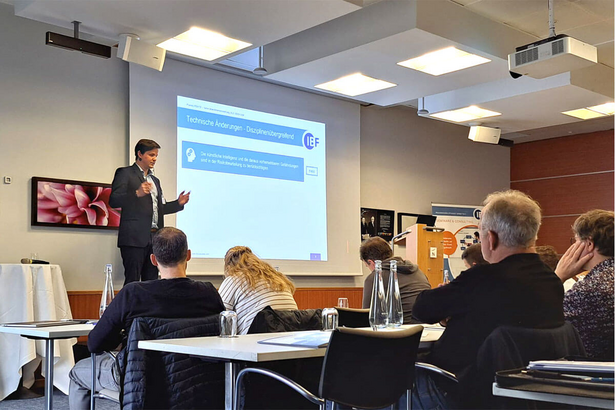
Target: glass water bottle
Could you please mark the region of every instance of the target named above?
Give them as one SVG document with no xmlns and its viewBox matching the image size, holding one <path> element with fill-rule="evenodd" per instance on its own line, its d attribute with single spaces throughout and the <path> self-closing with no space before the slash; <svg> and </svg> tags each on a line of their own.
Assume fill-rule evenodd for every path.
<svg viewBox="0 0 615 410">
<path fill-rule="evenodd" d="M 383 284 L 382 271 L 382 262 L 378 259 L 375 263 L 374 279 L 369 314 L 369 320 L 371 327 L 375 330 L 386 327 L 388 322 L 387 317 L 388 317 L 386 292 Z"/>
<path fill-rule="evenodd" d="M 403 323 L 403 311 L 399 287 L 397 272 L 397 262 L 394 260 L 390 260 L 390 269 L 387 300 L 388 300 L 388 327 L 400 327 Z"/>
<path fill-rule="evenodd" d="M 99 317 L 101 317 L 106 309 L 114 298 L 114 293 L 112 277 L 112 264 L 106 264 L 104 271 L 105 275 L 105 282 L 101 299 L 99 314 Z"/>
</svg>

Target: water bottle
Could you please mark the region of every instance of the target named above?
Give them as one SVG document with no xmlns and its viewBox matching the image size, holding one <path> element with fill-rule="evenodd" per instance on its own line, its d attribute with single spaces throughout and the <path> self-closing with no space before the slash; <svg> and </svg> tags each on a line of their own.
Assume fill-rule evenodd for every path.
<svg viewBox="0 0 615 410">
<path fill-rule="evenodd" d="M 388 322 L 387 300 L 384 285 L 383 287 L 382 268 L 382 262 L 378 259 L 375 263 L 374 279 L 369 314 L 369 321 L 373 330 L 381 329 L 386 327 Z"/>
<path fill-rule="evenodd" d="M 447 284 L 450 283 L 449 274 L 449 272 L 446 268 L 443 273 L 443 284 Z"/>
<path fill-rule="evenodd" d="M 101 317 L 106 309 L 114 298 L 114 294 L 112 276 L 112 264 L 106 264 L 104 271 L 105 275 L 105 283 L 102 294 L 99 313 L 99 317 Z"/>
<path fill-rule="evenodd" d="M 388 288 L 388 293 L 387 297 L 388 301 L 388 327 L 400 327 L 403 323 L 403 311 L 399 287 L 397 272 L 397 262 L 394 260 L 390 260 L 390 270 Z"/>
</svg>

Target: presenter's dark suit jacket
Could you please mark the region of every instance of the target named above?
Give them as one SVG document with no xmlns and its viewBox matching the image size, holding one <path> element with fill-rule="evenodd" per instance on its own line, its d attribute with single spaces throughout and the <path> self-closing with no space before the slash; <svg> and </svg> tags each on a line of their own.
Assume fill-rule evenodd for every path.
<svg viewBox="0 0 615 410">
<path fill-rule="evenodd" d="M 146 247 L 150 241 L 153 206 L 151 195 L 147 195 L 137 198 L 136 191 L 145 180 L 143 173 L 136 163 L 131 166 L 119 168 L 116 171 L 112 184 L 112 190 L 109 203 L 113 208 L 121 208 L 121 215 L 118 239 L 118 247 L 128 246 L 135 247 Z M 158 178 L 152 176 L 158 192 L 158 228 L 162 228 L 164 224 L 164 215 L 177 212 L 184 208 L 176 201 L 163 203 L 162 189 Z"/>
</svg>

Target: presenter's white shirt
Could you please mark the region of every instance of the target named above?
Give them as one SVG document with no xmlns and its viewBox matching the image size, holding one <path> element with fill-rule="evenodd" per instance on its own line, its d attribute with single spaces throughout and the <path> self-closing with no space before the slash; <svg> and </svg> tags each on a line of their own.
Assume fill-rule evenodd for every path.
<svg viewBox="0 0 615 410">
<path fill-rule="evenodd" d="M 251 288 L 246 281 L 236 276 L 226 277 L 219 288 L 219 293 L 227 310 L 232 310 L 237 313 L 238 321 L 238 334 L 247 334 L 255 316 L 259 312 L 267 306 L 277 310 L 287 310 L 298 309 L 297 305 L 291 293 L 287 291 L 277 291 L 271 290 L 266 282 L 258 282 L 255 288 Z"/>
</svg>

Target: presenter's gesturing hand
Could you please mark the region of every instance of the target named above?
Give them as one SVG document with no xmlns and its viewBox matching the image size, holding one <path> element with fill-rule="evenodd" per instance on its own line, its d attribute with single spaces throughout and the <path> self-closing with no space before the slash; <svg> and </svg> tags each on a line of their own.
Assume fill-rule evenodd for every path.
<svg viewBox="0 0 615 410">
<path fill-rule="evenodd" d="M 178 203 L 182 206 L 186 204 L 189 200 L 190 195 L 191 191 L 190 191 L 187 193 L 184 192 L 186 191 L 182 191 L 179 195 L 178 199 Z"/>
<path fill-rule="evenodd" d="M 151 193 L 152 185 L 152 184 L 146 181 L 141 184 L 139 188 L 136 192 L 137 197 L 142 197 Z"/>
</svg>

